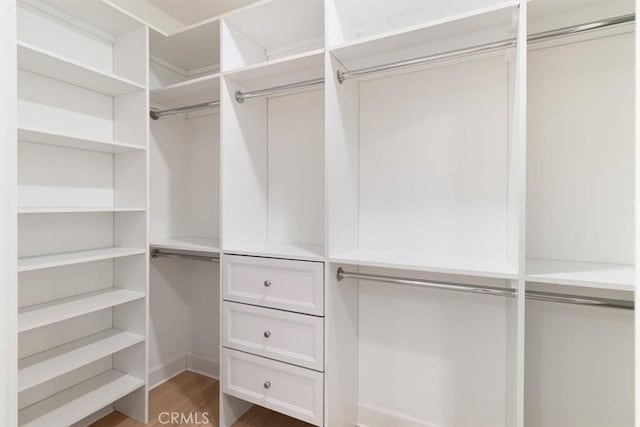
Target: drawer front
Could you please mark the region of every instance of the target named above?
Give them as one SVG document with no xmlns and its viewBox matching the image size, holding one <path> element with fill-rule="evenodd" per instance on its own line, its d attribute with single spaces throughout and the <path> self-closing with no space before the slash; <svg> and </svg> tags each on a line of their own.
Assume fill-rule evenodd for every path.
<svg viewBox="0 0 640 427">
<path fill-rule="evenodd" d="M 324 311 L 323 272 L 324 264 L 317 262 L 298 261 L 231 255 L 225 255 L 223 263 L 223 298 L 227 300 L 322 316 Z"/>
<path fill-rule="evenodd" d="M 228 347 L 321 371 L 323 370 L 323 318 L 230 302 L 224 302 L 223 333 L 223 345 Z"/>
<path fill-rule="evenodd" d="M 223 349 L 223 392 L 228 394 L 318 426 L 323 425 L 323 374 L 315 371 L 228 349 Z"/>
</svg>

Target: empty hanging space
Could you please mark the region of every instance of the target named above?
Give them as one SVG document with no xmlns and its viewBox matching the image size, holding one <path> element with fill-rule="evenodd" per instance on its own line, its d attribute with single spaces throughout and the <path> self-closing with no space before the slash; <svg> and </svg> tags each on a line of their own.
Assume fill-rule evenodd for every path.
<svg viewBox="0 0 640 427">
<path fill-rule="evenodd" d="M 19 426 L 72 425 L 99 411 L 118 410 L 139 421 L 146 421 L 146 287 L 147 281 L 146 190 L 147 136 L 146 65 L 147 31 L 142 23 L 100 1 L 68 2 L 52 0 L 20 3 L 18 10 L 18 235 L 18 386 Z"/>
<path fill-rule="evenodd" d="M 316 48 L 323 45 L 322 1 L 305 2 L 277 1 L 240 12 L 223 21 L 224 69 L 230 69 L 223 80 L 221 100 L 226 112 L 223 117 L 222 130 L 225 140 L 222 153 L 223 203 L 225 250 L 235 253 L 316 260 L 323 256 L 324 223 L 323 183 L 324 134 L 323 51 Z M 275 20 L 268 27 L 258 24 L 269 17 Z M 294 52 L 288 56 L 278 55 L 285 52 Z M 253 41 L 242 38 L 248 34 Z M 281 31 L 273 31 L 279 24 Z M 241 58 L 243 63 L 234 65 Z"/>
<path fill-rule="evenodd" d="M 331 49 L 331 67 L 327 90 L 327 144 L 329 215 L 329 255 L 332 261 L 385 267 L 399 267 L 448 273 L 509 278 L 517 274 L 519 214 L 518 191 L 523 166 L 519 164 L 520 141 L 517 137 L 518 92 L 523 89 L 514 76 L 517 63 L 515 32 L 518 15 L 513 1 L 480 8 L 475 2 L 468 2 L 463 13 L 442 15 L 440 9 L 422 17 L 424 23 L 401 32 L 391 32 L 339 44 Z M 337 16 L 331 25 L 339 25 L 345 35 L 357 32 L 344 4 L 335 7 Z M 393 10 L 391 1 L 387 4 L 389 13 Z"/>
<path fill-rule="evenodd" d="M 331 410 L 325 425 L 418 426 L 512 426 L 516 406 L 515 371 L 510 367 L 515 366 L 516 315 L 515 282 L 507 280 L 437 274 L 396 269 L 388 269 L 332 264 L 327 285 L 326 340 L 328 364 L 325 403 Z"/>
<path fill-rule="evenodd" d="M 529 4 L 527 203 L 527 289 L 632 300 L 634 287 L 634 97 L 634 1 L 609 1 L 537 0 Z M 633 389 L 633 310 L 576 306 L 528 300 L 526 309 L 525 400 L 524 425 L 528 427 L 579 425 L 590 426 L 632 426 L 634 422 Z M 600 28 L 548 40 L 538 40 L 536 34 L 582 24 Z"/>
<path fill-rule="evenodd" d="M 634 152 L 633 131 L 634 43 L 633 22 L 621 25 L 613 25 L 604 29 L 562 38 L 551 42 L 530 42 L 528 107 L 527 274 L 530 280 L 548 283 L 632 290 L 634 281 L 633 257 L 634 213 Z M 558 2 L 542 1 L 530 7 L 530 32 L 537 32 L 619 17 L 635 13 L 632 1 L 591 1 L 586 4 L 565 0 Z"/>
</svg>

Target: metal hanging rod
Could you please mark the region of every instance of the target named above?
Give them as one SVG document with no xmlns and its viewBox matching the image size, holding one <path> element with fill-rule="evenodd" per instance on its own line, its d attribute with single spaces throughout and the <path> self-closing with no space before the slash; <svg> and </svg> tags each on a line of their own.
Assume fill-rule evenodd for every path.
<svg viewBox="0 0 640 427">
<path fill-rule="evenodd" d="M 202 255 L 188 254 L 183 252 L 170 250 L 166 249 L 159 249 L 155 248 L 151 250 L 151 257 L 154 258 L 162 257 L 175 258 L 183 258 L 195 260 L 206 261 L 217 263 L 220 263 L 219 257 L 215 256 L 208 256 Z"/>
<path fill-rule="evenodd" d="M 415 279 L 409 279 L 397 277 L 362 273 L 344 271 L 340 266 L 337 271 L 337 280 L 340 281 L 346 278 L 360 279 L 379 282 L 400 284 L 405 285 L 423 287 L 473 293 L 477 293 L 500 296 L 515 297 L 515 289 L 504 288 L 488 286 L 482 286 L 456 283 L 437 281 L 439 282 Z"/>
<path fill-rule="evenodd" d="M 215 100 L 217 101 L 213 101 L 196 104 L 180 107 L 173 108 L 164 110 L 150 110 L 150 118 L 154 120 L 158 120 L 162 116 L 171 115 L 188 112 L 191 112 L 199 110 L 214 108 L 220 106 L 220 100 Z"/>
<path fill-rule="evenodd" d="M 516 289 L 445 282 L 416 279 L 410 279 L 397 277 L 345 271 L 340 267 L 337 271 L 337 280 L 341 281 L 346 278 L 359 279 L 379 282 L 431 288 L 490 295 L 510 297 L 516 296 Z M 536 291 L 526 291 L 526 298 L 537 300 L 582 305 L 626 309 L 634 310 L 634 302 L 632 301 L 597 297 L 562 294 Z"/>
<path fill-rule="evenodd" d="M 235 93 L 235 98 L 238 103 L 241 103 L 248 99 L 267 96 L 294 91 L 299 89 L 315 87 L 324 85 L 324 77 L 315 79 L 292 83 L 273 87 L 259 90 L 245 92 L 237 91 Z"/>
<path fill-rule="evenodd" d="M 342 84 L 345 80 L 357 78 L 368 75 L 382 73 L 436 62 L 445 60 L 458 58 L 474 54 L 487 53 L 516 46 L 516 38 L 505 40 L 459 49 L 453 50 L 417 58 L 348 71 L 337 71 L 337 79 Z M 534 42 L 593 31 L 624 24 L 630 23 L 635 21 L 635 14 L 629 14 L 621 16 L 614 17 L 537 33 L 528 36 L 527 41 Z"/>
</svg>

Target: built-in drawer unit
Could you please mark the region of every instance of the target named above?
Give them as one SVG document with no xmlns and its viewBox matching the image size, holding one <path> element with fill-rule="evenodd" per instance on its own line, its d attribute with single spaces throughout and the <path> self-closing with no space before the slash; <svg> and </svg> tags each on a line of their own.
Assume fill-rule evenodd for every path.
<svg viewBox="0 0 640 427">
<path fill-rule="evenodd" d="M 225 255 L 223 263 L 223 298 L 227 300 L 309 314 L 322 316 L 324 312 L 323 271 L 324 264 L 320 262 L 299 261 L 232 255 Z"/>
<path fill-rule="evenodd" d="M 321 371 L 323 370 L 323 332 L 324 326 L 322 317 L 312 316 L 230 302 L 224 302 L 223 331 L 223 345 L 227 347 Z"/>
<path fill-rule="evenodd" d="M 323 374 L 315 371 L 229 349 L 223 349 L 223 392 L 228 394 L 319 426 L 323 425 Z"/>
</svg>

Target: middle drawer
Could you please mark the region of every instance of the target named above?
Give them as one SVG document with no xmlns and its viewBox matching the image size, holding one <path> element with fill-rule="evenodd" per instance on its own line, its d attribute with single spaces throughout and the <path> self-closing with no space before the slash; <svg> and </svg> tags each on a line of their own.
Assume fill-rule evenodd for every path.
<svg viewBox="0 0 640 427">
<path fill-rule="evenodd" d="M 282 361 L 319 371 L 323 371 L 324 359 L 323 339 L 324 333 L 323 318 L 225 301 L 223 305 L 223 346 Z"/>
</svg>

